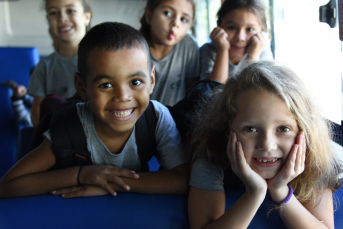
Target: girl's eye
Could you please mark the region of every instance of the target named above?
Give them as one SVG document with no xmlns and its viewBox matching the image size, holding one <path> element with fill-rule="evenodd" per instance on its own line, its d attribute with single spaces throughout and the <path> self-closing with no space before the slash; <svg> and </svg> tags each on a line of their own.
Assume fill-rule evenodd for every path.
<svg viewBox="0 0 343 229">
<path fill-rule="evenodd" d="M 169 16 L 171 16 L 171 12 L 169 11 L 164 11 L 164 15 Z"/>
<path fill-rule="evenodd" d="M 113 87 L 111 83 L 104 83 L 99 86 L 101 88 L 112 88 Z"/>
<path fill-rule="evenodd" d="M 290 128 L 286 126 L 282 126 L 278 128 L 280 132 L 289 132 L 290 130 Z"/>
<path fill-rule="evenodd" d="M 253 32 L 256 31 L 252 28 L 248 28 L 247 31 L 249 32 Z"/>
<path fill-rule="evenodd" d="M 181 20 L 182 22 L 187 23 L 188 21 L 189 20 L 185 17 L 182 17 Z"/>
<path fill-rule="evenodd" d="M 248 126 L 244 128 L 245 131 L 250 132 L 257 132 L 257 129 L 254 127 Z"/>
<path fill-rule="evenodd" d="M 52 11 L 47 14 L 50 16 L 54 16 L 58 14 L 54 11 Z"/>
<path fill-rule="evenodd" d="M 226 29 L 231 30 L 235 30 L 235 27 L 233 26 L 228 26 L 228 28 Z"/>
<path fill-rule="evenodd" d="M 74 9 L 69 9 L 68 8 L 67 13 L 72 14 L 76 12 Z"/>
<path fill-rule="evenodd" d="M 136 80 L 132 80 L 130 83 L 130 85 L 134 86 L 138 86 L 141 85 L 142 81 L 141 83 L 141 80 L 134 79 Z"/>
</svg>

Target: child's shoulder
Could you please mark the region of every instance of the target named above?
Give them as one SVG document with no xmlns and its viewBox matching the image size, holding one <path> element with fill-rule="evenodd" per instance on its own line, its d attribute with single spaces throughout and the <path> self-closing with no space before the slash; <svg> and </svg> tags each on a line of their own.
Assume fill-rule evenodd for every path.
<svg viewBox="0 0 343 229">
<path fill-rule="evenodd" d="M 179 44 L 182 46 L 189 47 L 194 47 L 198 48 L 198 44 L 195 38 L 196 37 L 191 36 L 193 35 L 187 34 L 186 35 L 182 40 L 181 40 Z"/>
</svg>

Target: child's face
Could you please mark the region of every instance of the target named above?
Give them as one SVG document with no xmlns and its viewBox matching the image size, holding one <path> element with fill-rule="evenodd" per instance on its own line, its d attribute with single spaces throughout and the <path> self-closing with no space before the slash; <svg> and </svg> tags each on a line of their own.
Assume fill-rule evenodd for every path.
<svg viewBox="0 0 343 229">
<path fill-rule="evenodd" d="M 116 51 L 102 51 L 94 50 L 90 52 L 87 63 L 89 67 L 87 76 L 86 89 L 76 73 L 76 88 L 84 101 L 89 101 L 92 110 L 94 114 L 94 124 L 99 135 L 100 130 L 102 133 L 118 135 L 130 133 L 139 117 L 144 113 L 148 105 L 150 96 L 154 87 L 154 69 L 150 70 L 148 67 L 147 53 L 140 48 L 134 48 L 130 49 L 124 49 Z"/>
<path fill-rule="evenodd" d="M 52 33 L 56 35 L 62 42 L 72 42 L 78 44 L 86 33 L 86 26 L 90 22 L 91 14 L 90 12 L 84 12 L 83 6 L 81 0 L 49 0 L 46 5 L 47 9 L 47 16 Z"/>
<path fill-rule="evenodd" d="M 222 19 L 220 27 L 224 29 L 228 35 L 228 40 L 230 44 L 229 54 L 229 58 L 233 64 L 237 64 L 244 56 L 250 40 L 254 35 L 262 31 L 262 27 L 261 26 L 260 21 L 252 12 L 245 9 L 237 9 L 228 12 Z"/>
<path fill-rule="evenodd" d="M 236 132 L 238 141 L 242 143 L 244 154 L 247 162 L 253 170 L 265 179 L 269 179 L 275 176 L 285 163 L 292 146 L 294 145 L 299 129 L 296 120 L 292 118 L 284 101 L 276 95 L 267 91 L 250 90 L 239 94 L 236 100 L 237 109 L 237 113 L 231 125 L 232 130 Z"/>
<path fill-rule="evenodd" d="M 151 27 L 151 42 L 157 44 L 167 46 L 173 46 L 180 42 L 185 36 L 192 25 L 193 11 L 192 3 L 186 0 L 168 0 L 161 3 L 153 12 L 147 11 L 146 14 L 146 18 Z"/>
</svg>

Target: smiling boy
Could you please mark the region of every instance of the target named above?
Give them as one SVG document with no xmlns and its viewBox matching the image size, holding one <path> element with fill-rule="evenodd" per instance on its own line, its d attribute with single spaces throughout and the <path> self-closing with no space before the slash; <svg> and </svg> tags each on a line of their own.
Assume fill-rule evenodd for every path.
<svg viewBox="0 0 343 229">
<path fill-rule="evenodd" d="M 14 166 L 0 181 L 0 197 L 8 197 L 34 195 L 48 193 L 68 197 L 102 195 L 108 193 L 116 196 L 116 191 L 128 191 L 146 193 L 185 194 L 188 188 L 188 167 L 178 131 L 168 109 L 158 102 L 152 101 L 157 120 L 155 135 L 156 140 L 157 156 L 165 171 L 136 173 L 142 170 L 136 142 L 135 125 L 140 116 L 144 113 L 149 104 L 149 97 L 153 90 L 155 81 L 154 73 L 149 54 L 149 48 L 143 36 L 136 30 L 125 24 L 108 22 L 97 25 L 88 32 L 79 45 L 78 62 L 79 73 L 75 73 L 75 88 L 85 103 L 77 103 L 77 112 L 86 136 L 87 148 L 90 153 L 93 165 L 80 166 L 76 165 L 63 169 L 47 171 L 56 164 L 56 158 L 51 148 L 52 144 L 50 130 L 45 133 L 46 139 L 42 144 Z"/>
</svg>

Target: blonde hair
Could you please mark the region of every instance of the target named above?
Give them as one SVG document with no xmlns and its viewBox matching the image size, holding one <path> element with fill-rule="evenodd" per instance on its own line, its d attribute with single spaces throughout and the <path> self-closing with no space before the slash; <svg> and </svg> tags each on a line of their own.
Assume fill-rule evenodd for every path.
<svg viewBox="0 0 343 229">
<path fill-rule="evenodd" d="M 236 99 L 239 94 L 248 90 L 267 90 L 277 95 L 284 101 L 292 116 L 297 121 L 299 128 L 305 133 L 307 151 L 306 152 L 305 171 L 289 183 L 294 188 L 294 194 L 301 203 L 305 203 L 316 198 L 316 195 L 322 193 L 329 188 L 334 192 L 339 188 L 340 182 L 339 176 L 341 169 L 337 159 L 330 145 L 330 139 L 332 135 L 329 123 L 321 116 L 317 106 L 310 95 L 307 91 L 303 83 L 297 75 L 288 68 L 274 61 L 261 61 L 257 62 L 249 62 L 240 69 L 234 76 L 230 76 L 222 90 L 216 92 L 209 100 L 205 102 L 198 114 L 198 124 L 194 130 L 191 145 L 191 151 L 200 153 L 205 155 L 210 162 L 218 164 L 224 168 L 229 166 L 229 162 L 226 154 L 227 136 L 230 131 L 230 126 L 236 114 Z"/>
</svg>

